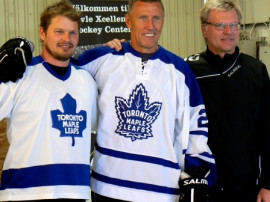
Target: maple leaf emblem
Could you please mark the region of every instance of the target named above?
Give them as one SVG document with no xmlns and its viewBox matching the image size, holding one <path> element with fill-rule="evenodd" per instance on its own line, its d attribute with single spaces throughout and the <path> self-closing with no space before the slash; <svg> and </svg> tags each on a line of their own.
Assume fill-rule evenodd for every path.
<svg viewBox="0 0 270 202">
<path fill-rule="evenodd" d="M 160 112 L 162 104 L 161 102 L 154 102 L 149 105 L 149 99 L 147 93 L 143 84 L 138 84 L 135 88 L 130 96 L 128 100 L 121 97 L 115 97 L 116 110 L 117 116 L 119 120 L 117 128 L 115 132 L 125 137 L 129 138 L 133 141 L 140 139 L 140 140 L 150 138 L 148 137 L 153 137 L 152 132 L 152 124 L 157 118 Z"/>
<path fill-rule="evenodd" d="M 61 99 L 62 107 L 63 105 L 64 113 L 59 110 L 55 110 L 51 111 L 52 123 L 52 127 L 59 130 L 60 132 L 60 137 L 72 137 L 72 146 L 76 145 L 75 144 L 75 137 L 82 137 L 82 132 L 86 127 L 86 121 L 87 117 L 86 115 L 86 111 L 82 110 L 78 113 L 76 113 L 77 104 L 75 99 L 69 94 L 68 93 Z"/>
</svg>

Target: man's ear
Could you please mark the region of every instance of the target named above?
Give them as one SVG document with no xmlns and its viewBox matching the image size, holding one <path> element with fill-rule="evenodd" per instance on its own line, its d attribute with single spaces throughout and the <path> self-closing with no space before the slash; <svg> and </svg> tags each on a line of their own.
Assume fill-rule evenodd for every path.
<svg viewBox="0 0 270 202">
<path fill-rule="evenodd" d="M 43 27 L 40 27 L 39 30 L 40 38 L 43 42 L 44 40 L 46 35 L 45 30 Z"/>
<path fill-rule="evenodd" d="M 206 38 L 207 25 L 206 24 L 202 24 L 202 26 L 201 27 L 204 38 Z"/>
<path fill-rule="evenodd" d="M 129 14 L 125 14 L 125 20 L 127 27 L 131 29 L 130 15 Z"/>
</svg>

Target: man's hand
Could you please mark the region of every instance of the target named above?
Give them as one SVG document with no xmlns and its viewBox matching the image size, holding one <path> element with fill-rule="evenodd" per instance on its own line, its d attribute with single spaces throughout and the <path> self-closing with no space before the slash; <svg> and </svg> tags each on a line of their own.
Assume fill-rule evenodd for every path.
<svg viewBox="0 0 270 202">
<path fill-rule="evenodd" d="M 119 52 L 122 48 L 122 44 L 120 44 L 127 41 L 125 39 L 121 39 L 121 40 L 115 38 L 114 40 L 113 38 L 113 40 L 103 44 L 103 46 L 109 46 L 110 48 L 114 48 L 115 50 Z"/>
<path fill-rule="evenodd" d="M 30 63 L 32 59 L 32 53 L 34 49 L 34 47 L 33 43 L 21 37 L 17 37 L 9 40 L 5 43 L 4 43 L 0 49 L 0 83 L 3 82 L 13 81 L 14 82 L 18 80 L 16 79 L 22 78 L 26 65 Z"/>
<path fill-rule="evenodd" d="M 259 193 L 257 197 L 257 202 L 270 202 L 270 190 L 262 188 Z"/>
</svg>

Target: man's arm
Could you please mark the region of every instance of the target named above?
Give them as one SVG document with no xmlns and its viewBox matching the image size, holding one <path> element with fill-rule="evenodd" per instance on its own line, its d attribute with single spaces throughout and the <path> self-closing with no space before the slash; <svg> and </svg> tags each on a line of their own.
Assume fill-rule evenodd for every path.
<svg viewBox="0 0 270 202">
<path fill-rule="evenodd" d="M 260 117 L 261 117 L 260 123 L 262 124 L 259 128 L 258 134 L 262 134 L 262 137 L 260 137 L 261 143 L 261 147 L 263 151 L 261 157 L 261 174 L 259 182 L 260 187 L 262 187 L 257 197 L 257 202 L 270 202 L 270 176 L 269 172 L 270 166 L 269 160 L 270 154 L 270 124 L 269 126 L 270 118 L 270 83 L 269 76 L 266 69 L 265 65 L 263 65 L 264 75 L 263 89 L 264 95 L 262 99 L 261 109 L 261 113 Z"/>
<path fill-rule="evenodd" d="M 185 95 L 184 109 L 182 105 L 178 111 L 182 113 L 176 116 L 180 118 L 177 124 L 180 129 L 181 134 L 178 141 L 183 151 L 184 158 L 180 164 L 181 168 L 181 179 L 179 181 L 180 192 L 182 197 L 181 202 L 188 202 L 192 201 L 197 202 L 208 201 L 208 196 L 211 190 L 216 184 L 217 172 L 214 158 L 210 149 L 207 143 L 208 141 L 208 121 L 204 103 L 199 86 L 191 69 L 186 63 L 183 63 L 185 71 L 185 82 L 186 86 L 184 95 Z M 184 96 L 181 93 L 181 88 L 179 87 L 179 95 Z M 181 132 L 185 127 L 185 133 Z M 182 174 L 184 170 L 186 177 Z M 186 127 L 182 126 L 185 122 Z M 177 86 L 181 86 L 179 82 Z"/>
</svg>

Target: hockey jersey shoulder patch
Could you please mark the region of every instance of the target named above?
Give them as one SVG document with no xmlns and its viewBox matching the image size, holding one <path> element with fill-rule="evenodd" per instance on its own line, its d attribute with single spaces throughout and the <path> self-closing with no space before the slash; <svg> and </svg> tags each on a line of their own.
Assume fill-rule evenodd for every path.
<svg viewBox="0 0 270 202">
<path fill-rule="evenodd" d="M 138 84 L 132 92 L 128 100 L 121 97 L 115 97 L 115 104 L 117 116 L 119 120 L 117 128 L 115 132 L 118 134 L 130 139 L 133 141 L 146 139 L 153 136 L 152 131 L 152 125 L 157 118 L 160 113 L 162 106 L 162 102 L 157 102 L 149 103 L 149 98 L 146 90 L 143 84 Z"/>
</svg>

